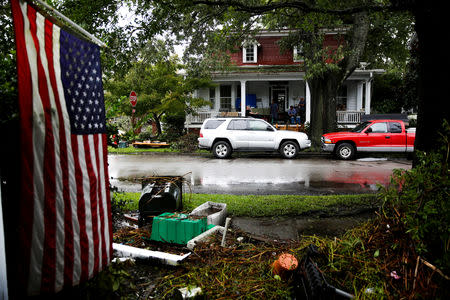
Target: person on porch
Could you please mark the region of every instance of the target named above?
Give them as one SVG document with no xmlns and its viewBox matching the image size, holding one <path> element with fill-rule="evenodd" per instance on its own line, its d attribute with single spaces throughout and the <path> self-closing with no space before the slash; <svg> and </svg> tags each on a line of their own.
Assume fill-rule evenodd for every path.
<svg viewBox="0 0 450 300">
<path fill-rule="evenodd" d="M 298 105 L 297 112 L 300 117 L 301 124 L 305 123 L 306 115 L 306 103 L 304 98 L 302 97 L 301 97 Z"/>
<path fill-rule="evenodd" d="M 290 121 L 291 124 L 300 124 L 300 116 L 297 115 L 297 111 L 291 104 L 289 111 L 288 109 L 288 114 Z"/>
<path fill-rule="evenodd" d="M 271 123 L 274 124 L 278 121 L 278 106 L 274 99 L 272 102 L 270 106 Z"/>
</svg>

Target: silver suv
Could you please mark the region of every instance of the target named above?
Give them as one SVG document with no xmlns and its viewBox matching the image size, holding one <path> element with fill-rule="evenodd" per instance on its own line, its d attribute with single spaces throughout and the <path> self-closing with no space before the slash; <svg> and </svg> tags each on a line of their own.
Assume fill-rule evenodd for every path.
<svg viewBox="0 0 450 300">
<path fill-rule="evenodd" d="M 200 136 L 198 139 L 200 148 L 211 150 L 215 157 L 220 158 L 226 158 L 230 157 L 233 151 L 277 151 L 285 158 L 291 159 L 296 157 L 299 151 L 311 147 L 311 142 L 305 133 L 283 130 L 278 130 L 264 120 L 252 118 L 211 118 L 205 120 L 200 131 Z"/>
</svg>

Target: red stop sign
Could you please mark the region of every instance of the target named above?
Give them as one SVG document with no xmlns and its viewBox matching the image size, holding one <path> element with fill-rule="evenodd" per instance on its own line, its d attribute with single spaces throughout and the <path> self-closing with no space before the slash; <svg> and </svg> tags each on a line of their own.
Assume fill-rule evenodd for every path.
<svg viewBox="0 0 450 300">
<path fill-rule="evenodd" d="M 135 107 L 137 102 L 137 95 L 135 91 L 131 91 L 130 95 L 129 96 L 130 104 L 133 106 L 131 107 Z"/>
</svg>

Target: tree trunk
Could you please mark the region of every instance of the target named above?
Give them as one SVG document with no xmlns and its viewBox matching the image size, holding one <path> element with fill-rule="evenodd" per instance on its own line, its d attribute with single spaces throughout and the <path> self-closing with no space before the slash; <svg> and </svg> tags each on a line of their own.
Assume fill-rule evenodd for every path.
<svg viewBox="0 0 450 300">
<path fill-rule="evenodd" d="M 311 91 L 311 113 L 310 136 L 312 143 L 312 148 L 315 150 L 319 150 L 321 143 L 321 136 L 325 133 L 336 131 L 336 101 L 337 91 L 343 79 L 343 74 L 339 73 L 327 73 L 326 75 L 320 78 L 313 78 L 308 81 Z"/>
<path fill-rule="evenodd" d="M 444 120 L 449 120 L 449 114 L 450 110 L 446 108 L 447 104 L 449 78 L 448 69 L 445 65 L 448 65 L 448 48 L 441 44 L 445 38 L 440 29 L 447 27 L 447 19 L 444 15 L 448 10 L 444 8 L 444 2 L 424 1 L 417 1 L 417 5 L 413 12 L 416 18 L 416 30 L 419 42 L 419 68 L 418 72 L 419 76 L 419 82 L 418 86 L 419 94 L 419 105 L 415 146 L 416 150 L 428 152 L 437 149 L 442 145 L 439 141 L 439 132 L 442 127 Z"/>
<path fill-rule="evenodd" d="M 353 15 L 354 24 L 351 33 L 351 39 L 349 42 L 349 54 L 339 61 L 339 68 L 335 70 L 329 70 L 308 80 L 311 91 L 311 130 L 310 132 L 312 144 L 312 148 L 315 150 L 319 149 L 321 144 L 320 137 L 325 133 L 336 131 L 337 127 L 336 107 L 337 93 L 339 88 L 348 76 L 358 67 L 360 59 L 364 51 L 369 28 L 369 20 L 367 11 L 363 11 Z M 314 59 L 314 50 L 310 55 L 310 59 Z M 321 47 L 323 45 L 315 45 Z"/>
<path fill-rule="evenodd" d="M 157 114 L 155 113 L 151 114 L 153 115 L 153 120 L 155 123 L 157 131 L 158 136 L 160 136 L 162 133 L 161 125 L 160 120 L 160 116 Z"/>
<path fill-rule="evenodd" d="M 319 150 L 321 142 L 320 141 L 321 135 L 323 134 L 324 104 L 323 106 L 325 94 L 322 91 L 323 80 L 317 79 L 311 79 L 308 83 L 310 87 L 311 95 L 311 113 L 310 134 L 310 138 L 312 143 L 311 148 L 314 150 Z"/>
</svg>

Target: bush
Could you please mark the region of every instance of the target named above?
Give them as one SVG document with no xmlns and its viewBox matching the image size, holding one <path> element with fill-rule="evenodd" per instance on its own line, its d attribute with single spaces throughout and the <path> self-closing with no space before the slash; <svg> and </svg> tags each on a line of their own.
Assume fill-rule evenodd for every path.
<svg viewBox="0 0 450 300">
<path fill-rule="evenodd" d="M 118 143 L 118 126 L 112 123 L 108 122 L 106 124 L 107 143 L 110 146 L 112 146 L 116 147 Z"/>
<path fill-rule="evenodd" d="M 154 136 L 151 130 L 151 126 L 150 129 L 148 129 L 139 133 L 138 138 L 139 141 L 151 140 L 155 137 Z"/>
<path fill-rule="evenodd" d="M 405 234 L 409 234 L 414 242 L 415 249 L 419 254 L 428 258 L 446 272 L 450 271 L 450 258 L 449 254 L 450 236 L 450 185 L 448 165 L 450 145 L 450 129 L 447 123 L 442 135 L 443 147 L 434 153 L 417 153 L 417 165 L 409 171 L 401 170 L 395 170 L 391 180 L 392 185 L 382 189 L 382 195 L 384 199 L 384 211 L 387 216 L 395 219 L 402 223 L 406 229 Z"/>
<path fill-rule="evenodd" d="M 185 119 L 185 115 L 183 114 L 178 114 L 174 115 L 164 115 L 163 120 L 163 121 L 165 125 L 164 133 L 162 135 L 160 139 L 168 142 L 172 142 L 177 140 L 178 139 L 183 135 Z"/>
<path fill-rule="evenodd" d="M 193 133 L 189 133 L 181 137 L 171 144 L 171 148 L 175 150 L 178 150 L 182 152 L 195 152 L 198 148 L 198 135 Z"/>
</svg>

